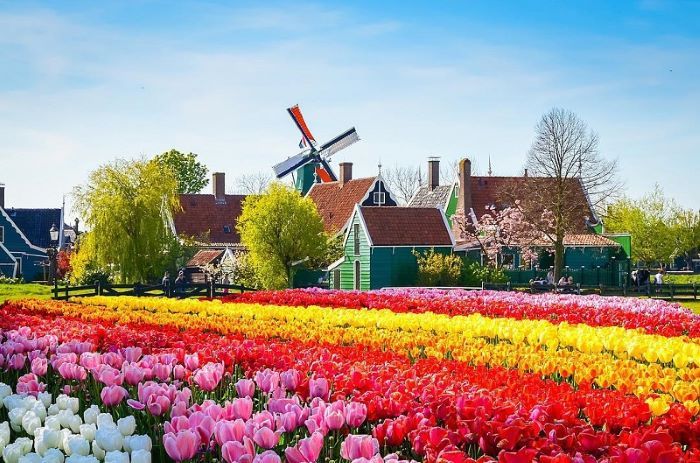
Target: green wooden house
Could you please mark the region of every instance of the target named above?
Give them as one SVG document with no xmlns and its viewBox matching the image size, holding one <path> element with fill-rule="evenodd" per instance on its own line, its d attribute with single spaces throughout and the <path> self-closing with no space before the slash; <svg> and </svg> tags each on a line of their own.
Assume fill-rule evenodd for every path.
<svg viewBox="0 0 700 463">
<path fill-rule="evenodd" d="M 331 288 L 365 290 L 389 287 L 414 286 L 417 280 L 417 263 L 414 252 L 422 252 L 432 249 L 438 252 L 451 253 L 454 246 L 454 241 L 444 213 L 437 208 L 397 207 L 366 207 L 357 205 L 354 210 L 345 233 L 344 242 L 344 256 L 329 267 Z"/>
</svg>

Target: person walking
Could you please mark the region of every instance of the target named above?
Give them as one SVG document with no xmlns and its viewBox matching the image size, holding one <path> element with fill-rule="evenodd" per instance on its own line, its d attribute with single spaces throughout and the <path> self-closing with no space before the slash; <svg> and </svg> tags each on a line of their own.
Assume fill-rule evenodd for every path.
<svg viewBox="0 0 700 463">
<path fill-rule="evenodd" d="M 661 291 L 663 283 L 663 269 L 659 269 L 657 273 L 656 273 L 654 277 L 655 281 L 656 291 L 658 293 Z"/>
<path fill-rule="evenodd" d="M 170 276 L 168 271 L 166 271 L 163 277 L 161 282 L 163 291 L 166 296 L 168 295 L 170 283 Z"/>
<path fill-rule="evenodd" d="M 175 288 L 175 291 L 178 295 L 178 297 L 182 297 L 186 283 L 186 278 L 183 270 L 178 271 L 178 275 L 175 280 L 174 284 Z"/>
</svg>

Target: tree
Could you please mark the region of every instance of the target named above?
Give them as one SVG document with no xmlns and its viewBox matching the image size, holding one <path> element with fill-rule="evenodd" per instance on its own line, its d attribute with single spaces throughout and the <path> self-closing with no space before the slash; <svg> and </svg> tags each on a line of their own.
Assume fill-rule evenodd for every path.
<svg viewBox="0 0 700 463">
<path fill-rule="evenodd" d="M 606 230 L 610 232 L 624 232 L 632 234 L 632 261 L 649 264 L 658 263 L 665 263 L 679 256 L 683 256 L 687 261 L 692 259 L 692 254 L 700 245 L 700 213 L 682 208 L 674 201 L 666 197 L 660 187 L 656 185 L 654 190 L 635 200 L 630 198 L 624 197 L 609 206 L 605 220 Z"/>
<path fill-rule="evenodd" d="M 243 209 L 237 224 L 237 229 L 241 237 L 241 241 L 248 250 L 250 259 L 259 280 L 267 288 L 280 288 L 291 287 L 295 268 L 307 261 L 322 259 L 326 252 L 327 240 L 323 230 L 322 220 L 310 198 L 303 197 L 295 190 L 275 181 L 261 196 L 250 196 L 243 201 Z"/>
<path fill-rule="evenodd" d="M 244 174 L 237 177 L 234 182 L 234 194 L 257 195 L 262 194 L 267 188 L 272 180 L 272 176 L 264 172 L 256 172 L 258 173 Z"/>
<path fill-rule="evenodd" d="M 163 166 L 173 171 L 177 180 L 177 192 L 181 194 L 198 193 L 207 185 L 209 181 L 207 177 L 208 168 L 197 160 L 197 154 L 191 153 L 185 154 L 173 149 L 170 150 L 154 157 L 154 161 Z"/>
<path fill-rule="evenodd" d="M 118 160 L 91 172 L 87 185 L 76 187 L 74 191 L 75 207 L 82 216 L 90 232 L 85 245 L 97 269 L 110 269 L 122 283 L 143 282 L 156 279 L 173 263 L 180 251 L 178 241 L 167 225 L 167 218 L 180 206 L 176 194 L 178 184 L 174 173 L 159 162 L 141 160 Z"/>
<path fill-rule="evenodd" d="M 562 272 L 564 253 L 564 238 L 565 234 L 581 228 L 582 217 L 580 211 L 589 207 L 581 201 L 580 188 L 587 194 L 594 208 L 601 208 L 606 199 L 617 196 L 622 184 L 616 179 L 617 162 L 604 159 L 598 151 L 598 136 L 574 113 L 565 109 L 555 108 L 543 115 L 536 128 L 535 138 L 527 156 L 526 167 L 530 175 L 514 194 L 523 199 L 522 208 L 531 223 L 539 224 L 539 228 L 551 242 L 554 248 L 555 260 L 554 264 L 555 277 L 558 279 Z M 544 222 L 540 220 L 541 212 L 545 208 L 552 213 Z M 549 180 L 542 181 L 543 177 Z"/>
<path fill-rule="evenodd" d="M 421 186 L 421 171 L 419 167 L 409 166 L 395 166 L 392 168 L 384 169 L 383 176 L 387 183 L 401 205 L 406 205 Z"/>
<path fill-rule="evenodd" d="M 518 248 L 524 260 L 533 261 L 537 256 L 536 248 L 543 246 L 542 233 L 536 225 L 528 220 L 526 216 L 519 207 L 520 202 L 516 201 L 514 206 L 498 210 L 492 205 L 475 224 L 461 216 L 456 216 L 455 221 L 460 232 L 460 237 L 466 242 L 478 246 L 486 260 L 487 266 L 500 268 L 503 260 L 498 258 L 504 249 Z M 540 213 L 539 221 L 543 223 L 549 221 L 551 227 L 551 214 L 546 209 Z"/>
<path fill-rule="evenodd" d="M 463 268 L 463 263 L 462 258 L 455 254 L 445 254 L 437 252 L 431 249 L 425 252 L 412 251 L 417 260 L 418 270 L 418 275 L 417 282 L 419 286 L 432 286 L 448 287 L 459 286 Z"/>
</svg>

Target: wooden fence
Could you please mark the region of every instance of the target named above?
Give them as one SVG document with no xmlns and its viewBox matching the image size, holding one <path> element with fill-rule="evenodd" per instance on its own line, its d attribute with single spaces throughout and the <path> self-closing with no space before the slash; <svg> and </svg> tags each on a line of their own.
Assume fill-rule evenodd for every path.
<svg viewBox="0 0 700 463">
<path fill-rule="evenodd" d="M 202 283 L 189 283 L 181 286 L 169 285 L 165 286 L 161 285 L 123 284 L 105 284 L 97 281 L 94 285 L 54 287 L 52 291 L 54 300 L 66 300 L 72 297 L 104 295 L 109 296 L 165 297 L 179 298 L 198 297 L 218 297 L 240 292 L 255 291 L 255 289 L 236 284 Z"/>
<path fill-rule="evenodd" d="M 487 289 L 505 291 L 526 291 L 533 293 L 557 292 L 562 293 L 589 294 L 628 296 L 636 297 L 645 296 L 653 298 L 673 300 L 684 299 L 698 300 L 698 285 L 694 283 L 692 284 L 665 284 L 658 286 L 653 284 L 636 287 L 628 287 L 625 283 L 621 286 L 587 285 L 576 284 L 572 287 L 560 288 L 550 285 L 537 285 L 513 284 L 509 283 L 483 283 L 483 289 Z"/>
</svg>

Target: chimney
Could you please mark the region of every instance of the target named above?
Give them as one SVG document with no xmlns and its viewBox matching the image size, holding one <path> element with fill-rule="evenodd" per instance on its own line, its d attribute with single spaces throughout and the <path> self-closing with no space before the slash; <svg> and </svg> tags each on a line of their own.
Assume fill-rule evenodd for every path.
<svg viewBox="0 0 700 463">
<path fill-rule="evenodd" d="M 527 179 L 528 175 L 528 170 L 526 167 L 524 170 L 524 177 L 526 177 Z"/>
<path fill-rule="evenodd" d="M 341 186 L 352 179 L 352 168 L 353 164 L 350 162 L 341 162 L 339 165 L 340 170 L 340 174 L 339 179 Z"/>
<path fill-rule="evenodd" d="M 225 203 L 225 173 L 221 172 L 214 172 L 212 176 L 213 193 L 215 198 L 215 202 L 221 203 Z"/>
<path fill-rule="evenodd" d="M 4 209 L 5 205 L 4 197 L 5 189 L 5 185 L 2 183 L 0 183 L 0 209 Z"/>
<path fill-rule="evenodd" d="M 430 191 L 434 190 L 439 184 L 439 176 L 440 172 L 439 165 L 439 157 L 428 157 L 428 186 Z"/>
<path fill-rule="evenodd" d="M 74 231 L 76 235 L 76 237 L 79 233 L 79 218 L 75 218 L 74 225 Z"/>
<path fill-rule="evenodd" d="M 456 214 L 463 215 L 468 221 L 471 215 L 472 201 L 471 178 L 471 162 L 467 157 L 459 161 L 459 194 Z"/>
</svg>

